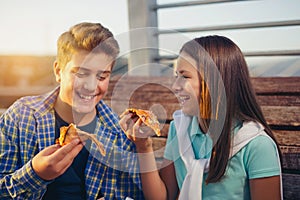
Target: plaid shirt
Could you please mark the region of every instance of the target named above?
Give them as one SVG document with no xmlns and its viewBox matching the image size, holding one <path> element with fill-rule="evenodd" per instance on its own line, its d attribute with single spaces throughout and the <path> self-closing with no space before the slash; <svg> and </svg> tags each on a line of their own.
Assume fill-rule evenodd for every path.
<svg viewBox="0 0 300 200">
<path fill-rule="evenodd" d="M 55 138 L 55 118 L 53 106 L 59 91 L 59 87 L 53 91 L 45 95 L 28 97 L 24 97 L 14 103 L 0 118 L 0 199 L 4 198 L 23 199 L 41 199 L 47 189 L 47 185 L 52 182 L 43 180 L 33 171 L 31 164 L 31 159 L 40 151 L 46 147 L 54 144 Z M 138 164 L 134 145 L 123 133 L 118 123 L 118 118 L 104 102 L 100 101 L 97 105 L 98 119 L 95 132 L 99 141 L 103 143 L 106 149 L 107 155 L 103 157 L 96 148 L 95 144 L 92 145 L 86 167 L 85 172 L 85 182 L 87 199 L 96 199 L 99 192 L 107 199 L 124 199 L 128 197 L 135 199 L 144 199 L 141 189 L 141 183 L 140 176 L 138 172 Z"/>
</svg>

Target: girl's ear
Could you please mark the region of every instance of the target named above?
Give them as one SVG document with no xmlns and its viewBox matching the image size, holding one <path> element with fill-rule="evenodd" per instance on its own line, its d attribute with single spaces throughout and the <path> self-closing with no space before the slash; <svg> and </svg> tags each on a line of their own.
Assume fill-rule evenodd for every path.
<svg viewBox="0 0 300 200">
<path fill-rule="evenodd" d="M 57 61 L 58 60 L 56 60 L 53 65 L 54 74 L 55 76 L 56 82 L 60 83 L 61 79 L 60 75 L 61 77 L 61 69 Z"/>
</svg>

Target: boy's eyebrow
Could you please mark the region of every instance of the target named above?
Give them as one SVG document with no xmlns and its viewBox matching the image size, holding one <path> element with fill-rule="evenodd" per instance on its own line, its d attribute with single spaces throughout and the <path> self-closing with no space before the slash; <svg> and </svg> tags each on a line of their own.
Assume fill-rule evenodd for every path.
<svg viewBox="0 0 300 200">
<path fill-rule="evenodd" d="M 74 67 L 74 70 L 79 71 L 79 70 L 88 71 L 92 71 L 88 68 L 81 67 L 77 66 L 79 67 Z M 107 74 L 112 72 L 109 70 L 99 70 L 98 73 L 104 73 Z"/>
</svg>

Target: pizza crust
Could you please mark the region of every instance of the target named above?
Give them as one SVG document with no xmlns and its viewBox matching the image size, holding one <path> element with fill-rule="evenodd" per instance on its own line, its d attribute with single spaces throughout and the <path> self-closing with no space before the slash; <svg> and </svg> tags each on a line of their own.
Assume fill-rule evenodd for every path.
<svg viewBox="0 0 300 200">
<path fill-rule="evenodd" d="M 89 139 L 93 141 L 97 146 L 101 154 L 101 155 L 105 156 L 106 154 L 106 152 L 102 143 L 97 140 L 95 134 L 91 134 L 83 131 L 77 128 L 75 124 L 72 123 L 68 125 L 70 126 L 62 126 L 60 129 L 60 136 L 57 140 L 56 138 L 56 144 L 61 144 L 59 145 L 63 146 L 71 142 L 73 139 L 78 138 L 82 141 L 88 140 Z"/>
</svg>

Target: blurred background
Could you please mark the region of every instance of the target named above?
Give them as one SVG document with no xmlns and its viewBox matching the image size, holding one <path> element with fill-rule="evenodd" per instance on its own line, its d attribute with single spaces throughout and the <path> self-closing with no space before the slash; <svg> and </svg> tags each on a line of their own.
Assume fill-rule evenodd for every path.
<svg viewBox="0 0 300 200">
<path fill-rule="evenodd" d="M 36 94 L 50 90 L 56 85 L 52 71 L 52 67 L 56 52 L 56 41 L 60 34 L 73 25 L 84 21 L 99 22 L 110 29 L 120 40 L 121 46 L 126 43 L 131 43 L 129 34 L 136 28 L 153 27 L 157 29 L 159 34 L 152 38 L 143 38 L 159 48 L 177 34 L 180 34 L 181 41 L 173 38 L 172 42 L 176 41 L 174 52 L 187 40 L 196 37 L 213 34 L 225 35 L 238 44 L 245 55 L 252 76 L 278 76 L 283 77 L 300 76 L 300 0 L 271 0 L 227 1 L 214 0 L 206 1 L 168 0 L 119 0 L 114 2 L 110 1 L 89 0 L 83 1 L 61 0 L 42 1 L 38 0 L 0 0 L 0 25 L 1 29 L 0 46 L 0 108 L 7 108 L 15 99 L 25 95 Z M 115 67 L 114 75 L 126 73 L 130 68 L 130 56 L 135 56 L 125 52 L 119 58 Z M 172 68 L 176 55 L 158 51 L 151 57 L 149 62 L 157 62 L 166 63 L 166 66 Z M 163 71 L 158 75 L 163 75 Z"/>
</svg>

